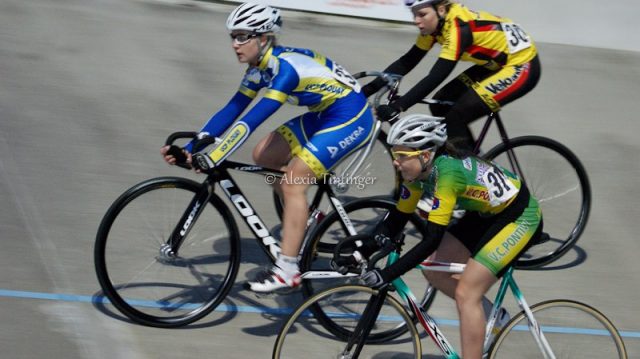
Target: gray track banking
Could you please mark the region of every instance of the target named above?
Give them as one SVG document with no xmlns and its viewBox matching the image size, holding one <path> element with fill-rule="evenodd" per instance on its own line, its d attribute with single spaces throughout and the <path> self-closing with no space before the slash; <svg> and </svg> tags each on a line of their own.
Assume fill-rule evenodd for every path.
<svg viewBox="0 0 640 359">
<path fill-rule="evenodd" d="M 2 247 L 0 251 L 0 356 L 8 358 L 62 357 L 67 358 L 268 357 L 282 317 L 273 309 L 295 305 L 300 296 L 259 298 L 236 285 L 222 308 L 186 330 L 162 330 L 131 324 L 109 306 L 100 304 L 100 292 L 93 268 L 93 243 L 98 224 L 109 205 L 125 189 L 146 178 L 164 175 L 197 176 L 164 164 L 157 152 L 165 137 L 172 131 L 197 129 L 235 90 L 244 68 L 236 62 L 223 26 L 229 5 L 186 6 L 144 1 L 105 0 L 85 1 L 0 1 L 0 183 Z M 556 266 L 568 268 L 516 274 L 529 302 L 560 297 L 585 301 L 604 311 L 620 329 L 632 334 L 640 332 L 638 274 L 639 193 L 638 96 L 640 77 L 640 53 L 539 44 L 544 75 L 534 93 L 503 110 L 511 135 L 537 134 L 552 137 L 569 146 L 583 161 L 591 178 L 594 198 L 590 222 L 577 248 Z M 282 44 L 317 49 L 353 71 L 380 70 L 410 46 L 415 33 L 411 27 L 286 12 Z M 277 223 L 268 188 L 253 176 L 239 178 L 270 226 Z M 240 282 L 267 262 L 252 240 L 244 240 Z M 300 108 L 284 107 L 250 139 L 247 148 L 276 125 L 302 112 Z M 439 298 L 435 310 L 438 318 L 456 319 L 452 302 Z M 640 357 L 640 339 L 629 336 L 627 342 L 630 357 Z M 408 89 L 434 60 L 428 59 L 403 86 Z M 250 151 L 242 151 L 233 158 L 249 161 Z M 248 230 L 241 224 L 243 236 L 248 237 Z"/>
</svg>

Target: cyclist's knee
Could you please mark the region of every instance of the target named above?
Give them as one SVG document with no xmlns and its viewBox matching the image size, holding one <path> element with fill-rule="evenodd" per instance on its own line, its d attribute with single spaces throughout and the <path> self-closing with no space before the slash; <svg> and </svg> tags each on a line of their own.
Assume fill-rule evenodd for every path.
<svg viewBox="0 0 640 359">
<path fill-rule="evenodd" d="M 459 308 L 469 304 L 477 302 L 480 303 L 484 293 L 480 293 L 469 286 L 468 286 L 463 282 L 459 282 L 455 289 L 455 293 L 454 297 L 458 307 Z"/>
<path fill-rule="evenodd" d="M 285 196 L 306 196 L 306 191 L 309 186 L 315 184 L 318 180 L 312 169 L 302 160 L 298 157 L 294 157 L 284 169 L 285 175 L 282 182 L 282 191 Z"/>
</svg>

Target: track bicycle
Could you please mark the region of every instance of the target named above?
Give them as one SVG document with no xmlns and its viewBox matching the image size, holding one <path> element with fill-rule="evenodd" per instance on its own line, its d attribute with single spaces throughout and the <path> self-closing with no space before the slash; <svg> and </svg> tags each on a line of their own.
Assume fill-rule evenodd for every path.
<svg viewBox="0 0 640 359">
<path fill-rule="evenodd" d="M 306 358 L 423 358 L 420 334 L 414 323 L 416 318 L 446 359 L 460 358 L 436 322 L 419 303 L 404 280 L 400 277 L 378 289 L 352 284 L 328 288 L 307 299 L 290 315 L 278 334 L 273 351 L 273 359 L 298 358 L 302 355 Z M 624 343 L 617 329 L 606 316 L 596 309 L 586 304 L 571 300 L 558 299 L 545 301 L 529 306 L 516 283 L 512 266 L 503 276 L 486 326 L 484 342 L 484 358 L 558 358 L 615 358 L 626 359 L 627 355 Z M 494 328 L 500 307 L 509 288 L 522 311 L 517 314 L 502 328 Z M 462 273 L 465 264 L 439 262 L 426 260 L 418 268 L 426 270 Z M 385 342 L 373 341 L 369 338 L 377 333 L 395 328 L 399 320 L 403 321 L 408 329 L 394 340 Z M 387 255 L 387 266 L 399 260 L 401 243 L 396 241 L 371 259 L 369 266 Z M 334 327 L 330 329 L 315 314 L 311 315 L 312 307 L 321 307 Z M 397 293 L 401 300 L 392 295 L 393 291 Z M 494 329 L 499 332 L 493 337 Z"/>
<path fill-rule="evenodd" d="M 240 236 L 237 224 L 230 209 L 215 191 L 217 185 L 250 229 L 258 244 L 272 262 L 280 251 L 279 243 L 233 177 L 230 171 L 259 174 L 264 182 L 278 180 L 284 173 L 249 164 L 227 160 L 207 174 L 202 184 L 182 177 L 162 177 L 146 180 L 125 191 L 108 209 L 98 229 L 94 250 L 95 269 L 103 293 L 118 310 L 134 322 L 144 325 L 167 328 L 183 326 L 197 321 L 215 309 L 224 299 L 235 282 L 240 262 Z M 346 232 L 352 234 L 371 229 L 380 219 L 378 215 L 394 207 L 394 202 L 387 198 L 368 198 L 345 204 L 333 192 L 330 175 L 315 184 L 318 189 L 311 203 L 308 222 L 308 231 L 322 221 L 318 206 L 323 197 L 327 197 L 334 210 L 328 215 Z M 332 270 L 303 272 L 303 282 L 320 278 L 324 281 L 345 276 Z M 416 233 L 415 241 L 422 239 L 423 224 L 419 216 L 414 215 L 409 223 Z M 180 138 L 196 138 L 196 132 L 177 132 L 168 137 L 166 144 L 170 145 Z M 316 246 L 320 251 L 332 253 L 336 244 L 317 242 Z M 197 148 L 204 147 L 215 140 L 209 138 L 198 141 Z"/>
</svg>

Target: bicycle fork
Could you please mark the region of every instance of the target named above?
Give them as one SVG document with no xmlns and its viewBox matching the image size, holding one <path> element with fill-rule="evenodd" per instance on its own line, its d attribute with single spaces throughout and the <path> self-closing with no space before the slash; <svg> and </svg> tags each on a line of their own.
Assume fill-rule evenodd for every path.
<svg viewBox="0 0 640 359">
<path fill-rule="evenodd" d="M 213 186 L 211 183 L 207 183 L 194 197 L 189 204 L 169 237 L 165 243 L 161 245 L 159 252 L 159 259 L 166 261 L 175 260 L 178 256 L 179 249 L 192 227 L 192 226 L 203 211 L 213 192 Z"/>
<path fill-rule="evenodd" d="M 367 304 L 363 312 L 365 316 L 358 323 L 351 336 L 350 336 L 344 351 L 341 354 L 340 359 L 353 359 L 358 358 L 367 339 L 372 329 L 381 310 L 388 292 L 388 286 L 380 289 L 377 295 L 373 295 Z M 354 353 L 350 353 L 354 345 L 356 345 Z"/>
</svg>

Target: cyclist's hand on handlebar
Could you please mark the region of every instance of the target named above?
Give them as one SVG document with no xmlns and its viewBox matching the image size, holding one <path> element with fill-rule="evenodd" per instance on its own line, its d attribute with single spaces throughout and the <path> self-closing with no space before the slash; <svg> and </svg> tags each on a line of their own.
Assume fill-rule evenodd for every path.
<svg viewBox="0 0 640 359">
<path fill-rule="evenodd" d="M 209 155 L 205 153 L 197 153 L 192 155 L 192 165 L 196 172 L 207 172 L 213 169 L 216 165 Z"/>
<path fill-rule="evenodd" d="M 177 146 L 173 145 L 170 145 L 161 147 L 161 154 L 166 162 L 172 165 L 183 163 L 187 163 L 187 164 L 191 163 L 191 154 L 185 150 Z"/>
<path fill-rule="evenodd" d="M 385 282 L 379 269 L 372 269 L 374 270 L 367 271 L 360 276 L 360 278 L 363 282 L 363 284 L 369 287 L 374 288 L 378 288 L 385 284 Z"/>
<path fill-rule="evenodd" d="M 386 105 L 381 105 L 376 108 L 376 112 L 377 116 L 381 121 L 385 121 L 390 122 L 395 121 L 399 116 L 402 111 L 400 108 L 392 103 Z"/>
</svg>

